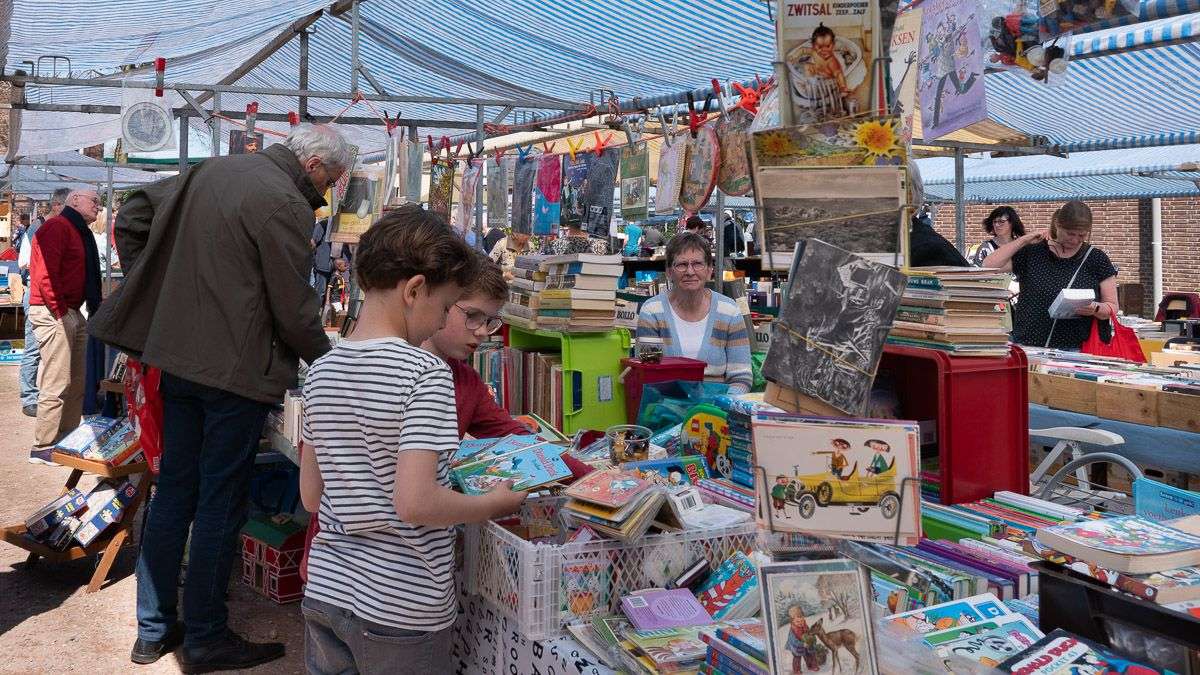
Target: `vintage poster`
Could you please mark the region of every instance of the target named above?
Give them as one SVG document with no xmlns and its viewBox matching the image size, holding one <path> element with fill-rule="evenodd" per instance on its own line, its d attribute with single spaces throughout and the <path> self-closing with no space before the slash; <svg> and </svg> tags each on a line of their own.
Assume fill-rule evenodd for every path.
<svg viewBox="0 0 1200 675">
<path fill-rule="evenodd" d="M 899 529 L 899 545 L 915 545 L 921 532 L 919 481 L 904 481 L 919 476 L 919 429 L 915 422 L 893 422 L 878 420 L 840 420 L 833 418 L 809 418 L 791 414 L 759 413 L 753 423 L 755 458 L 765 475 L 758 478 L 759 525 L 774 531 L 799 532 L 849 539 L 891 542 Z"/>
<path fill-rule="evenodd" d="M 429 211 L 441 217 L 446 222 L 450 224 L 452 195 L 455 176 L 455 166 L 453 162 L 443 157 L 435 164 L 431 165 L 430 172 L 429 201 Z"/>
<path fill-rule="evenodd" d="M 614 191 L 621 152 L 620 148 L 605 148 L 599 156 L 594 152 L 586 153 L 588 166 L 587 175 L 580 192 L 579 207 L 583 215 L 583 229 L 593 237 L 607 240 L 610 236 L 610 229 L 614 199 Z"/>
<path fill-rule="evenodd" d="M 767 380 L 820 401 L 849 415 L 860 415 L 865 412 L 883 348 L 908 278 L 893 267 L 871 261 L 816 239 L 807 239 L 798 246 L 788 279 L 804 281 L 787 284 L 779 319 L 773 323 L 771 342 L 761 373 Z"/>
<path fill-rule="evenodd" d="M 976 3 L 970 0 L 928 0 L 922 4 L 921 35 L 918 62 L 918 96 L 920 104 L 923 140 L 933 140 L 987 119 L 987 104 L 984 82 L 984 57 L 976 14 Z"/>
<path fill-rule="evenodd" d="M 900 117 L 900 145 L 908 145 L 913 137 L 913 118 L 916 106 L 918 71 L 917 63 L 923 7 L 916 6 L 898 15 L 893 28 L 889 53 L 890 57 L 889 77 L 893 100 L 890 112 Z"/>
<path fill-rule="evenodd" d="M 244 129 L 234 129 L 230 131 L 229 142 L 229 155 L 244 154 L 252 154 L 257 152 L 263 148 L 264 135 L 260 132 L 255 132 L 248 135 Z"/>
<path fill-rule="evenodd" d="M 551 232 L 558 227 L 561 216 L 562 171 L 561 162 L 562 156 L 557 154 L 542 154 L 538 160 L 538 168 L 535 181 L 533 214 L 534 222 L 533 229 L 537 232 Z"/>
<path fill-rule="evenodd" d="M 549 232 L 533 232 L 532 210 L 533 191 L 539 164 L 535 157 L 521 157 L 516 160 L 512 194 L 512 231 L 518 233 L 549 234 Z"/>
<path fill-rule="evenodd" d="M 563 175 L 561 189 L 560 223 L 562 227 L 583 227 L 584 213 L 581 206 L 582 192 L 588 174 L 589 166 L 587 158 L 591 153 L 580 152 L 572 155 L 568 155 L 563 158 Z M 557 232 L 548 232 L 544 234 L 557 234 Z"/>
<path fill-rule="evenodd" d="M 903 167 L 860 167 L 852 170 L 831 170 L 785 167 L 757 168 L 756 198 L 762 207 L 759 240 L 767 252 L 791 252 L 798 241 L 807 238 L 816 238 L 852 253 L 863 255 L 874 260 L 896 264 L 902 251 L 901 236 L 902 206 L 905 202 Z"/>
<path fill-rule="evenodd" d="M 679 206 L 679 195 L 683 178 L 688 145 L 682 136 L 671 137 L 664 136 L 660 151 L 656 185 L 655 213 L 663 215 L 672 213 Z"/>
<path fill-rule="evenodd" d="M 760 567 L 764 621 L 767 637 L 769 662 L 773 673 L 857 673 L 873 675 L 879 672 L 873 644 L 872 620 L 866 575 L 857 562 L 845 559 L 768 563 Z"/>
<path fill-rule="evenodd" d="M 622 150 L 620 165 L 620 193 L 622 218 L 627 221 L 642 221 L 648 217 L 649 170 L 649 159 L 648 146 L 644 141 L 625 146 Z"/>
<path fill-rule="evenodd" d="M 357 243 L 360 237 L 380 216 L 382 212 L 384 195 L 384 173 L 382 167 L 367 168 L 361 167 L 346 173 L 350 176 L 344 196 L 339 203 L 334 227 L 330 236 L 330 242 Z"/>
<path fill-rule="evenodd" d="M 406 154 L 408 165 L 405 177 L 407 182 L 401 186 L 403 194 L 407 196 L 407 201 L 415 203 L 421 201 L 424 154 L 424 146 L 416 138 L 408 143 L 408 149 Z"/>
<path fill-rule="evenodd" d="M 690 138 L 685 134 L 679 138 L 687 138 L 688 147 L 679 197 L 680 206 L 688 213 L 698 213 L 707 203 L 716 184 L 720 158 L 719 140 L 712 124 L 706 124 L 697 129 L 695 137 Z"/>
<path fill-rule="evenodd" d="M 504 228 L 508 226 L 508 175 L 512 160 L 503 160 L 489 159 L 486 166 L 486 188 L 487 222 L 490 227 Z"/>
<path fill-rule="evenodd" d="M 475 223 L 475 208 L 478 184 L 481 179 L 481 164 L 479 160 L 464 161 L 460 189 L 460 197 L 457 209 L 458 214 L 454 221 L 456 231 L 460 236 L 469 241 L 471 240 L 469 233 L 473 232 Z"/>
<path fill-rule="evenodd" d="M 864 113 L 871 110 L 873 85 L 872 74 L 879 36 L 876 3 L 865 0 L 836 0 L 821 2 L 780 2 L 776 17 L 778 58 L 785 64 L 792 107 L 793 123 L 800 124 Z"/>
<path fill-rule="evenodd" d="M 906 150 L 900 135 L 900 119 L 896 116 L 879 117 L 863 115 L 754 133 L 754 154 L 759 167 L 791 166 L 798 167 L 902 166 L 906 161 Z"/>
<path fill-rule="evenodd" d="M 743 108 L 739 107 L 729 111 L 720 118 L 715 129 L 718 137 L 721 154 L 717 180 L 717 185 L 727 196 L 743 196 L 752 190 L 751 153 L 749 128 L 754 118 L 752 114 Z"/>
</svg>

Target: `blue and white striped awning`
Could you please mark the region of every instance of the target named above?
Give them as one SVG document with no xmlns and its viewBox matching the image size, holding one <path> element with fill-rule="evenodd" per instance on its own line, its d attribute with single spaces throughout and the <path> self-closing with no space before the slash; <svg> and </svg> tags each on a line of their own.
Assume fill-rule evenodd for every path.
<svg viewBox="0 0 1200 675">
<path fill-rule="evenodd" d="M 964 200 L 969 203 L 984 203 L 1034 201 L 1060 201 L 1068 199 L 1127 199 L 1194 196 L 1200 195 L 1200 145 L 1178 146 L 1074 153 L 1067 158 L 1043 155 L 997 158 L 969 155 L 964 161 Z M 917 160 L 927 197 L 931 201 L 954 201 L 954 160 L 945 156 Z"/>
</svg>

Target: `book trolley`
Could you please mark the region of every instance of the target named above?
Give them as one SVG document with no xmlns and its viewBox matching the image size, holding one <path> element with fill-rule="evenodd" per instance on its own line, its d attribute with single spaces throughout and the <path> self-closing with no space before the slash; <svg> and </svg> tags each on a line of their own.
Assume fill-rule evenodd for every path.
<svg viewBox="0 0 1200 675">
<path fill-rule="evenodd" d="M 122 547 L 133 544 L 132 533 L 133 522 L 146 497 L 150 484 L 147 462 L 138 462 L 114 467 L 98 461 L 88 460 L 59 452 L 53 452 L 52 459 L 56 464 L 73 468 L 63 488 L 63 494 L 74 488 L 85 473 L 105 478 L 120 478 L 141 474 L 134 497 L 124 510 L 119 520 L 108 527 L 96 539 L 86 546 L 72 545 L 63 551 L 55 550 L 29 536 L 24 523 L 0 528 L 0 539 L 28 551 L 27 565 L 42 559 L 55 564 L 97 555 L 95 570 L 87 587 L 87 592 L 92 593 L 101 589 Z"/>
</svg>

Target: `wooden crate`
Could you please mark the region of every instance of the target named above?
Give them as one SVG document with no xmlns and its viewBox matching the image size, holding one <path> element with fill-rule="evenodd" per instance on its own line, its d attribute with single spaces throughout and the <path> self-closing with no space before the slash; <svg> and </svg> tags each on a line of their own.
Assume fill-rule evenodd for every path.
<svg viewBox="0 0 1200 675">
<path fill-rule="evenodd" d="M 1096 394 L 1096 415 L 1102 418 L 1152 426 L 1159 426 L 1159 391 L 1108 383 L 1098 383 L 1095 388 Z"/>
<path fill-rule="evenodd" d="M 1200 396 L 1191 395 L 1172 392 L 1159 392 L 1158 400 L 1159 412 L 1159 425 L 1164 427 L 1193 432 L 1200 432 Z"/>
<path fill-rule="evenodd" d="M 1058 409 L 1093 415 L 1097 414 L 1097 395 L 1095 382 L 1067 377 L 1030 372 L 1028 377 L 1030 402 Z"/>
</svg>

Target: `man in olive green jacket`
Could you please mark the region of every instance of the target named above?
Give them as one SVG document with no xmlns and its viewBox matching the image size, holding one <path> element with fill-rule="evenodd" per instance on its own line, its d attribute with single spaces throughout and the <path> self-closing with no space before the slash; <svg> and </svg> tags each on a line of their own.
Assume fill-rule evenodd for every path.
<svg viewBox="0 0 1200 675">
<path fill-rule="evenodd" d="M 299 125 L 283 141 L 258 153 L 210 158 L 177 176 L 135 191 L 120 210 L 114 235 L 126 280 L 103 304 L 88 326 L 93 336 L 162 370 L 163 448 L 156 496 L 150 504 L 138 564 L 138 635 L 130 659 L 136 663 L 151 663 L 182 644 L 179 660 L 184 673 L 246 668 L 283 656 L 283 644 L 250 644 L 229 630 L 224 599 L 240 529 L 246 517 L 249 480 L 267 412 L 297 380 L 299 357 L 310 363 L 330 349 L 320 321 L 318 302 L 309 285 L 311 233 L 315 209 L 325 204 L 322 195 L 346 169 L 351 153 L 344 139 L 330 127 Z M 178 575 L 190 529 L 191 539 L 180 626 L 177 598 Z"/>
</svg>

